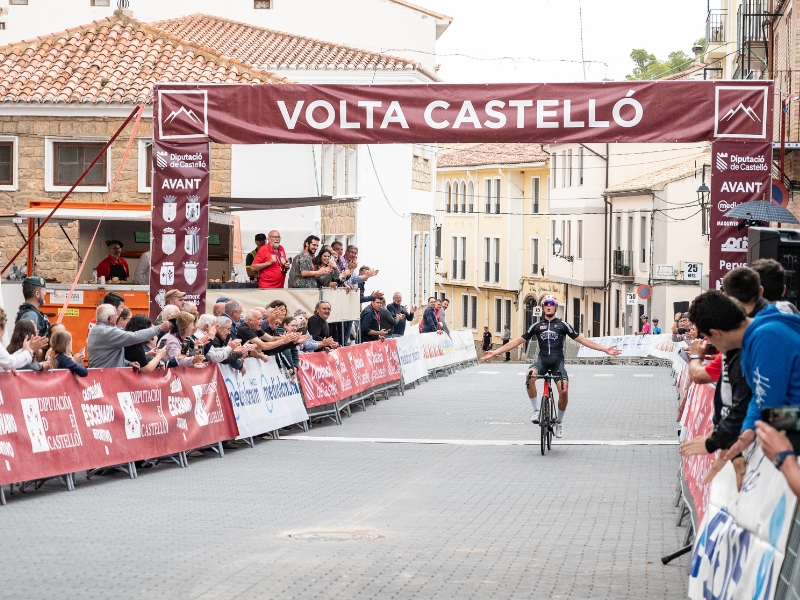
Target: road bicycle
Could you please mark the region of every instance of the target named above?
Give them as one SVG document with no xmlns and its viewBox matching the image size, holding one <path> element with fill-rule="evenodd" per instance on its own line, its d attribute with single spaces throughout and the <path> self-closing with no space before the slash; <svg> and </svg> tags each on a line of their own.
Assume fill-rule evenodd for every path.
<svg viewBox="0 0 800 600">
<path fill-rule="evenodd" d="M 540 374 L 535 378 L 544 380 L 544 388 L 541 400 L 539 416 L 539 420 L 541 435 L 541 452 L 544 456 L 546 451 L 551 449 L 552 441 L 554 430 L 557 420 L 557 415 L 555 402 L 552 391 L 552 384 L 560 382 L 564 380 L 563 375 L 559 371 L 557 375 L 553 375 L 549 373 L 544 374 Z"/>
</svg>

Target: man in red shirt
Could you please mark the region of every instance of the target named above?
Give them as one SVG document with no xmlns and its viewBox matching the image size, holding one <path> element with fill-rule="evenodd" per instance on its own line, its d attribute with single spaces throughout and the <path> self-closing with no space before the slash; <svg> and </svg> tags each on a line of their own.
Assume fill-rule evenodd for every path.
<svg viewBox="0 0 800 600">
<path fill-rule="evenodd" d="M 268 236 L 268 242 L 259 249 L 250 268 L 254 271 L 258 273 L 259 288 L 283 288 L 284 286 L 286 275 L 290 267 L 285 250 L 280 244 L 281 238 L 279 231 L 272 230 Z"/>
<path fill-rule="evenodd" d="M 117 240 L 107 240 L 106 244 L 108 248 L 108 257 L 102 261 L 97 266 L 97 277 L 104 277 L 109 281 L 115 277 L 122 281 L 126 281 L 129 277 L 129 268 L 125 259 L 121 257 L 121 253 L 123 245 L 121 241 Z"/>
</svg>

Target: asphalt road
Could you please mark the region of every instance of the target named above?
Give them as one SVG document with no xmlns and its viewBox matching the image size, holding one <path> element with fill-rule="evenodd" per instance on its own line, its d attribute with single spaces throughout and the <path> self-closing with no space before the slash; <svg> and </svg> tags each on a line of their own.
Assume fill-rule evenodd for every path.
<svg viewBox="0 0 800 600">
<path fill-rule="evenodd" d="M 0 514 L 6 549 L 0 565 L 0 598 L 409 598 L 685 599 L 688 556 L 663 567 L 659 557 L 680 547 L 684 529 L 675 527 L 674 491 L 679 463 L 675 438 L 677 404 L 668 369 L 633 366 L 570 366 L 571 400 L 565 423 L 565 436 L 546 457 L 541 456 L 520 365 L 489 364 L 430 381 L 345 418 L 342 426 L 328 424 L 227 453 L 225 458 L 194 458 L 187 469 L 167 465 L 143 472 L 133 482 L 121 474 L 87 481 L 79 474 L 74 493 L 51 481 L 38 491 L 12 496 Z"/>
</svg>

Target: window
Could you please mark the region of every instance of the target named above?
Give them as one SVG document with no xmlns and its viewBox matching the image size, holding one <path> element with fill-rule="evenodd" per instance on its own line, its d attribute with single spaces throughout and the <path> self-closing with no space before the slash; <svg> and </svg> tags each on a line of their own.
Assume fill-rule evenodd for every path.
<svg viewBox="0 0 800 600">
<path fill-rule="evenodd" d="M 581 303 L 580 298 L 573 298 L 573 328 L 578 332 L 582 334 L 583 332 L 581 325 L 582 325 L 581 314 Z"/>
<path fill-rule="evenodd" d="M 465 235 L 460 238 L 460 250 L 461 250 L 459 258 L 460 268 L 460 279 L 465 281 L 466 277 L 466 266 L 467 244 L 467 239 Z"/>
<path fill-rule="evenodd" d="M 420 286 L 419 275 L 420 253 L 420 233 L 415 233 L 413 240 L 413 250 L 412 273 L 413 305 L 420 306 Z"/>
<path fill-rule="evenodd" d="M 503 303 L 502 299 L 496 297 L 495 302 L 495 333 L 502 333 L 503 329 L 502 307 Z"/>
<path fill-rule="evenodd" d="M 564 249 L 563 254 L 567 256 L 572 256 L 571 243 L 571 221 L 566 221 L 566 227 L 564 245 Z"/>
<path fill-rule="evenodd" d="M 461 210 L 459 211 L 462 213 L 466 213 L 466 184 L 463 180 L 460 184 L 459 193 L 459 202 Z"/>
<path fill-rule="evenodd" d="M 457 279 L 466 280 L 466 266 L 467 240 L 466 236 L 453 236 L 451 239 L 451 247 L 452 251 L 451 258 L 451 266 L 452 270 L 450 275 L 450 279 L 455 280 Z"/>
<path fill-rule="evenodd" d="M 469 294 L 461 294 L 462 312 L 462 328 L 469 328 Z"/>
<path fill-rule="evenodd" d="M 562 220 L 561 225 L 561 235 L 560 239 L 562 243 L 561 250 L 561 256 L 568 255 L 567 248 L 567 242 L 566 238 L 567 232 L 567 222 Z"/>
<path fill-rule="evenodd" d="M 273 0 L 254 0 L 254 9 L 266 9 L 268 10 L 273 8 Z"/>
<path fill-rule="evenodd" d="M 452 187 L 450 182 L 447 182 L 445 189 L 446 210 L 447 214 L 451 212 L 452 192 Z"/>
<path fill-rule="evenodd" d="M 584 181 L 584 148 L 580 146 L 578 157 L 578 185 L 583 185 Z"/>
<path fill-rule="evenodd" d="M 512 303 L 510 299 L 506 299 L 504 302 L 505 306 L 505 314 L 504 325 L 511 327 L 511 311 Z"/>
<path fill-rule="evenodd" d="M 539 238 L 531 238 L 531 273 L 535 275 L 539 274 Z"/>
<path fill-rule="evenodd" d="M 532 177 L 531 182 L 532 208 L 531 212 L 534 214 L 538 214 L 540 205 L 540 177 Z"/>
<path fill-rule="evenodd" d="M 484 281 L 490 281 L 490 274 L 491 252 L 491 238 L 486 237 L 488 238 L 484 238 Z"/>
<path fill-rule="evenodd" d="M 634 247 L 633 243 L 634 235 L 634 217 L 630 216 L 628 219 L 628 243 L 627 250 L 632 251 Z"/>
<path fill-rule="evenodd" d="M 28 0 L 9 0 L 9 5 L 28 5 Z M 108 5 L 108 0 L 106 0 L 106 5 Z"/>
<path fill-rule="evenodd" d="M 571 148 L 567 152 L 567 176 L 568 186 L 572 187 L 573 183 L 573 152 Z"/>
<path fill-rule="evenodd" d="M 435 249 L 435 255 L 438 259 L 442 257 L 442 226 L 438 225 L 436 228 Z"/>
<path fill-rule="evenodd" d="M 577 258 L 582 260 L 583 256 L 583 221 L 578 219 L 577 224 Z"/>
<path fill-rule="evenodd" d="M 556 237 L 557 222 L 554 220 L 552 221 L 551 222 L 551 240 L 554 244 Z M 555 247 L 553 244 L 551 251 L 554 256 L 555 254 Z"/>
<path fill-rule="evenodd" d="M 4 22 L 0 22 L 0 30 L 5 30 L 6 28 L 6 23 Z"/>
<path fill-rule="evenodd" d="M 450 279 L 457 279 L 458 275 L 458 238 L 454 236 L 451 239 L 451 270 Z"/>
<path fill-rule="evenodd" d="M 430 245 L 429 240 L 430 236 L 428 232 L 423 235 L 423 282 L 422 280 L 423 295 L 425 298 L 429 297 L 430 267 Z"/>
<path fill-rule="evenodd" d="M 477 329 L 477 295 L 461 294 L 462 304 L 462 327 L 466 328 Z"/>
<path fill-rule="evenodd" d="M 644 265 L 647 261 L 646 262 L 647 250 L 647 216 L 642 216 L 640 222 L 640 263 Z"/>
<path fill-rule="evenodd" d="M 147 193 L 151 192 L 152 184 L 153 162 L 153 141 L 150 139 L 138 139 L 138 193 Z"/>
<path fill-rule="evenodd" d="M 477 319 L 478 303 L 478 299 L 477 295 L 471 295 L 471 329 L 477 329 Z"/>
<path fill-rule="evenodd" d="M 494 238 L 494 280 L 495 284 L 500 282 L 500 238 Z"/>
<path fill-rule="evenodd" d="M 15 143 L 12 141 L 0 141 L 0 186 L 13 186 L 15 181 Z"/>
<path fill-rule="evenodd" d="M 550 179 L 552 188 L 555 189 L 557 181 L 557 160 L 558 156 L 555 152 L 551 154 L 551 174 Z"/>
<path fill-rule="evenodd" d="M 567 155 L 566 151 L 562 151 L 561 160 L 562 158 L 561 177 L 561 184 L 562 188 L 565 188 L 567 184 L 567 178 L 566 180 L 567 172 Z"/>
<path fill-rule="evenodd" d="M 53 186 L 72 186 L 105 146 L 101 143 L 55 142 L 53 146 Z M 107 176 L 106 155 L 104 154 L 87 174 L 81 182 L 81 187 L 105 187 L 107 183 Z"/>
<path fill-rule="evenodd" d="M 615 295 L 615 327 L 618 328 L 620 327 L 620 322 L 621 300 L 621 290 L 617 289 Z"/>
<path fill-rule="evenodd" d="M 615 234 L 616 246 L 617 250 L 621 250 L 621 218 L 619 215 L 616 219 L 616 230 Z"/>
<path fill-rule="evenodd" d="M 488 213 L 500 214 L 500 196 L 501 182 L 500 178 L 488 178 L 484 180 L 485 182 L 485 212 Z"/>
<path fill-rule="evenodd" d="M 474 213 L 475 195 L 475 185 L 471 180 L 467 185 L 467 204 L 469 213 Z"/>
</svg>

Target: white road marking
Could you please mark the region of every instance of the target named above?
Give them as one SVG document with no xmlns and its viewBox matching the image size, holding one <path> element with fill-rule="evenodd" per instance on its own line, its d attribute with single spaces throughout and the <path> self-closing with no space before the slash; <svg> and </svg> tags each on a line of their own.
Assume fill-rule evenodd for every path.
<svg viewBox="0 0 800 600">
<path fill-rule="evenodd" d="M 594 374 L 594 377 L 612 377 L 615 375 L 611 374 Z"/>
<path fill-rule="evenodd" d="M 366 443 L 428 444 L 441 445 L 486 446 L 511 446 L 540 445 L 540 440 L 496 440 L 420 439 L 394 438 L 360 438 L 317 436 L 294 435 L 279 438 L 282 440 L 307 441 L 315 442 Z M 608 446 L 679 445 L 679 440 L 662 440 L 552 440 L 556 445 L 587 446 Z"/>
<path fill-rule="evenodd" d="M 494 375 L 499 373 L 500 372 L 492 371 L 478 371 L 475 373 L 480 374 L 489 374 Z"/>
<path fill-rule="evenodd" d="M 651 374 L 633 374 L 633 377 L 646 378 L 652 378 L 653 376 L 652 372 Z"/>
</svg>

